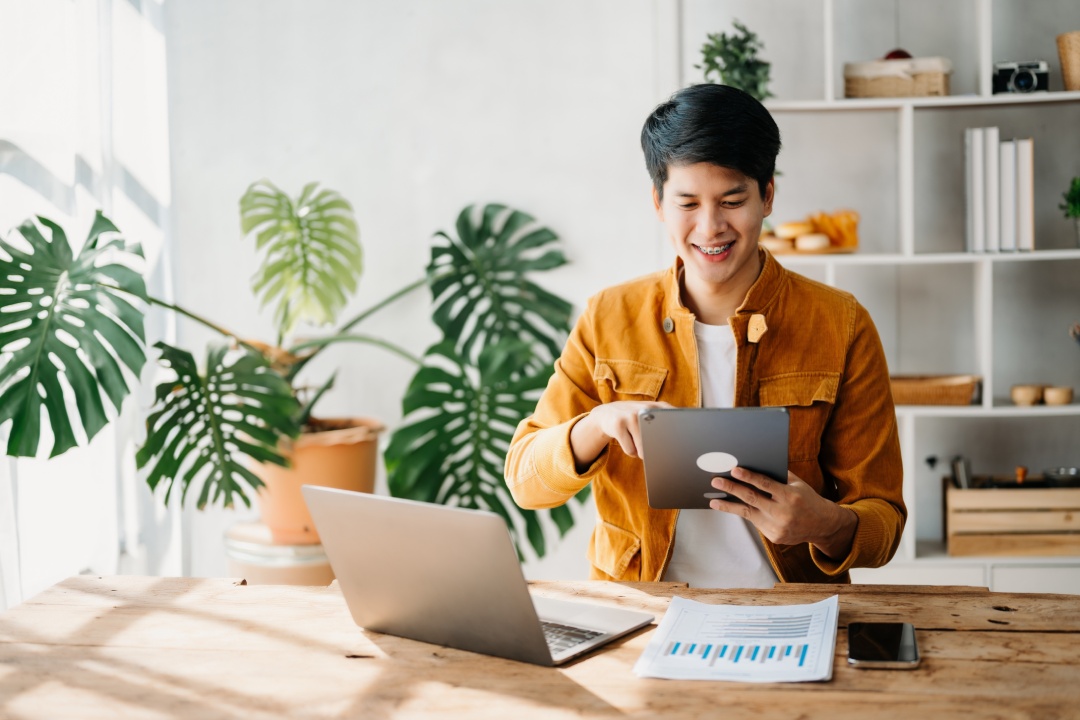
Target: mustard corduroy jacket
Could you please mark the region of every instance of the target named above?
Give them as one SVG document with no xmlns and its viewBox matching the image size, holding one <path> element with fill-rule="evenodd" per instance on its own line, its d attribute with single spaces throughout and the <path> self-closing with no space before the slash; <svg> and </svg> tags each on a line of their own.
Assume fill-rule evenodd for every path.
<svg viewBox="0 0 1080 720">
<path fill-rule="evenodd" d="M 902 465 L 887 366 L 880 340 L 868 312 L 849 294 L 788 271 L 761 247 L 762 271 L 730 323 L 737 345 L 735 406 L 786 406 L 790 412 L 789 469 L 820 494 L 854 511 L 859 521 L 849 556 L 833 560 L 808 544 L 784 546 L 762 539 L 777 576 L 785 582 L 849 582 L 848 568 L 881 566 L 894 556 L 907 516 L 902 494 Z M 577 472 L 568 440 L 572 426 L 598 404 L 622 400 L 660 400 L 678 407 L 700 407 L 701 391 L 693 317 L 680 298 L 681 260 L 671 268 L 603 291 L 591 298 L 572 332 L 534 413 L 519 424 L 505 462 L 505 479 L 516 502 L 527 509 L 560 506 L 591 482 L 598 514 L 588 553 L 594 579 L 659 581 L 673 550 L 678 511 L 653 509 L 648 504 L 642 461 L 626 456 L 614 440 L 582 475 Z M 767 329 L 752 343 L 747 330 L 754 315 L 761 315 Z"/>
</svg>

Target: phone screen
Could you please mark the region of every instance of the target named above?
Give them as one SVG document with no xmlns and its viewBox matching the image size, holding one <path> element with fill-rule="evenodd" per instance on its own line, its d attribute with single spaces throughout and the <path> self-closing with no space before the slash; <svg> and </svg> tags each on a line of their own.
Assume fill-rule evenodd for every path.
<svg viewBox="0 0 1080 720">
<path fill-rule="evenodd" d="M 875 623 L 854 622 L 848 625 L 849 663 L 856 666 L 904 668 L 915 666 L 920 662 L 913 624 L 898 622 Z"/>
</svg>

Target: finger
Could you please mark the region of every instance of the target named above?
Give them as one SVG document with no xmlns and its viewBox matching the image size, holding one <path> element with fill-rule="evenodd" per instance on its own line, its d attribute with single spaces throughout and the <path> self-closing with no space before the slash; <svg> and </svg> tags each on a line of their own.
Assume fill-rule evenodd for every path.
<svg viewBox="0 0 1080 720">
<path fill-rule="evenodd" d="M 630 431 L 626 428 L 621 428 L 615 433 L 615 438 L 624 453 L 630 457 L 639 457 L 638 449 L 639 445 L 635 440 Z"/>
<path fill-rule="evenodd" d="M 771 497 L 775 492 L 784 485 L 765 475 L 757 473 L 742 467 L 736 467 L 731 472 L 732 478 L 760 490 L 760 492 Z"/>
<path fill-rule="evenodd" d="M 753 507 L 744 503 L 738 503 L 720 499 L 712 499 L 709 504 L 711 509 L 735 515 L 747 520 L 751 520 L 751 518 L 756 511 Z"/>
<path fill-rule="evenodd" d="M 718 476 L 711 479 L 711 485 L 715 488 L 724 492 L 740 500 L 745 504 L 752 507 L 756 506 L 764 499 L 762 495 L 752 488 L 741 484 L 735 481 Z"/>
</svg>

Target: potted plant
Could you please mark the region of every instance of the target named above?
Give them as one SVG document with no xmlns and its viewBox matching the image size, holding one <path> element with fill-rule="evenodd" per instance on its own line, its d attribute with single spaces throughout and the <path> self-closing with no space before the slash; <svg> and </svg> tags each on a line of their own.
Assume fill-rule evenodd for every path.
<svg viewBox="0 0 1080 720">
<path fill-rule="evenodd" d="M 149 303 L 161 305 L 220 333 L 224 341 L 210 345 L 201 367 L 190 352 L 158 341 L 160 360 L 176 377 L 160 384 L 147 423 L 147 439 L 136 455 L 152 488 L 163 486 L 166 504 L 178 487 L 181 502 L 197 488 L 197 505 L 244 503 L 283 467 L 303 471 L 302 451 L 308 446 L 339 446 L 354 441 L 368 444 L 362 459 L 346 459 L 345 465 L 374 467 L 374 439 L 382 425 L 365 419 L 320 420 L 311 414 L 316 402 L 332 387 L 333 377 L 308 390 L 297 381 L 301 370 L 327 346 L 346 341 L 379 345 L 420 365 L 414 384 L 426 382 L 440 358 L 451 352 L 469 377 L 500 378 L 507 374 L 528 377 L 528 382 L 483 400 L 483 412 L 496 412 L 506 422 L 526 411 L 523 396 L 551 372 L 549 360 L 558 335 L 568 329 L 569 305 L 532 284 L 525 275 L 565 263 L 560 251 L 547 249 L 558 238 L 524 214 L 496 205 L 463 210 L 458 220 L 458 239 L 439 233 L 427 274 L 318 339 L 301 341 L 291 337 L 300 322 L 332 323 L 356 285 L 362 266 L 355 219 L 348 203 L 338 194 L 310 183 L 294 201 L 267 181 L 252 184 L 240 202 L 244 233 L 253 233 L 263 259 L 251 286 L 264 305 L 273 304 L 277 336 L 274 344 L 250 340 L 188 310 L 147 295 L 141 273 L 142 253 L 138 245 L 119 238 L 117 228 L 99 212 L 80 252 L 74 253 L 62 228 L 44 217 L 19 226 L 22 242 L 0 240 L 0 273 L 10 279 L 11 289 L 0 295 L 0 309 L 7 321 L 0 329 L 0 424 L 12 420 L 7 455 L 34 456 L 47 441 L 42 435 L 41 415 L 49 419 L 53 457 L 95 436 L 118 410 L 146 361 L 143 309 Z M 372 314 L 427 283 L 438 301 L 433 312 L 445 338 L 420 359 L 390 341 L 354 332 L 355 327 Z M 281 542 L 317 541 L 298 495 L 284 504 L 303 511 L 299 521 L 279 532 Z M 448 426 L 458 418 L 456 406 L 428 408 L 430 425 Z M 454 494 L 453 501 L 480 507 L 489 489 L 478 481 L 474 493 Z M 561 532 L 573 521 L 568 512 L 552 514 Z M 488 357 L 502 357 L 496 376 L 491 376 Z M 461 450 L 461 439 L 443 446 L 445 453 Z M 261 502 L 265 521 L 274 522 L 274 511 Z M 481 474 L 492 466 L 488 463 L 470 466 Z M 524 523 L 531 528 L 540 522 L 530 513 Z M 288 478 L 286 483 L 297 488 L 302 481 Z M 394 467 L 412 467 L 408 459 Z"/>
<path fill-rule="evenodd" d="M 737 20 L 732 23 L 736 31 L 730 35 L 723 33 L 709 33 L 701 49 L 702 63 L 693 67 L 703 70 L 705 82 L 716 82 L 734 87 L 748 93 L 761 102 L 773 96 L 768 90 L 771 64 L 759 58 L 758 54 L 764 47 L 758 36 Z"/>
<path fill-rule="evenodd" d="M 1077 244 L 1080 246 L 1080 176 L 1072 178 L 1071 183 L 1067 191 L 1063 195 L 1064 202 L 1058 206 L 1064 213 L 1066 218 L 1072 218 L 1075 226 Z"/>
</svg>

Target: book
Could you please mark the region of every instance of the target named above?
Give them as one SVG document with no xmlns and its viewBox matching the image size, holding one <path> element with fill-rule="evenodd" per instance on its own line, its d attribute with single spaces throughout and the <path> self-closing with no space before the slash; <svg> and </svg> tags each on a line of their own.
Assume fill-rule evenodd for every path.
<svg viewBox="0 0 1080 720">
<path fill-rule="evenodd" d="M 1000 139 L 999 127 L 983 127 L 984 177 L 984 189 L 985 195 L 984 206 L 985 218 L 984 222 L 985 242 L 985 248 L 987 252 L 998 252 L 1000 248 L 1000 220 L 999 173 Z"/>
<path fill-rule="evenodd" d="M 985 202 L 984 137 L 983 128 L 969 128 L 970 138 L 967 155 L 970 164 L 971 186 L 968 196 L 968 201 L 970 205 L 970 217 L 971 251 L 979 254 L 986 251 L 985 225 Z"/>
<path fill-rule="evenodd" d="M 1033 138 L 1028 138 L 1016 139 L 1016 191 L 1017 203 L 1016 207 L 1017 247 L 1018 251 L 1031 251 L 1035 250 L 1034 231 L 1034 169 Z"/>
<path fill-rule="evenodd" d="M 1005 140 L 1000 143 L 999 150 L 999 204 L 1000 248 L 1002 252 L 1012 252 L 1017 250 L 1017 216 L 1016 151 L 1016 140 Z"/>
<path fill-rule="evenodd" d="M 966 128 L 964 132 L 964 150 L 965 202 L 965 251 L 974 253 L 974 223 L 973 200 L 974 182 L 972 153 L 973 133 L 973 128 Z"/>
</svg>

